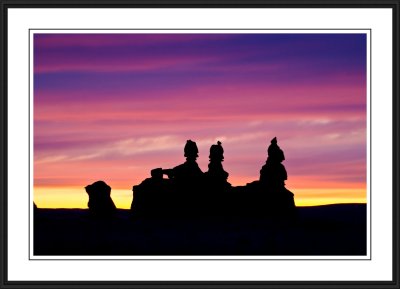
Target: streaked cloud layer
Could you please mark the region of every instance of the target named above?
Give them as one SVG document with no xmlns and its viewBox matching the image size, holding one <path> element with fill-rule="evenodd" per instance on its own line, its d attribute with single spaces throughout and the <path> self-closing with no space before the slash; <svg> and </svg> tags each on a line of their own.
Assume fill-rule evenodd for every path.
<svg viewBox="0 0 400 289">
<path fill-rule="evenodd" d="M 207 170 L 209 146 L 218 140 L 222 141 L 225 151 L 224 167 L 230 174 L 229 181 L 236 186 L 258 179 L 260 169 L 266 159 L 266 152 L 270 139 L 276 136 L 286 156 L 285 165 L 289 175 L 287 187 L 295 193 L 296 201 L 305 204 L 329 202 L 365 201 L 366 163 L 366 39 L 364 34 L 34 34 L 34 174 L 35 196 L 39 206 L 80 206 L 85 197 L 84 186 L 99 179 L 105 180 L 113 189 L 113 198 L 121 198 L 119 207 L 128 207 L 131 187 L 149 175 L 151 169 L 157 167 L 169 168 L 183 162 L 183 147 L 187 139 L 196 140 L 200 151 L 199 164 L 203 171 Z M 67 201 L 62 188 L 67 192 L 75 188 L 72 199 Z"/>
</svg>

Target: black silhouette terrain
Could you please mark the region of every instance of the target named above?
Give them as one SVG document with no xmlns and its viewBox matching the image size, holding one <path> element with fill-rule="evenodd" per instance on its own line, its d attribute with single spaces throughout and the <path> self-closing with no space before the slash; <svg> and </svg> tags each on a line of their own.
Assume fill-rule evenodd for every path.
<svg viewBox="0 0 400 289">
<path fill-rule="evenodd" d="M 224 150 L 220 141 L 210 147 L 208 170 L 203 173 L 197 164 L 198 150 L 196 143 L 188 139 L 184 149 L 185 162 L 170 169 L 158 168 L 151 170 L 151 176 L 133 187 L 133 198 L 130 210 L 117 210 L 111 198 L 111 187 L 101 180 L 85 187 L 89 197 L 88 210 L 68 209 L 39 209 L 34 203 L 34 255 L 214 255 L 293 255 L 297 256 L 328 255 L 365 255 L 367 251 L 367 223 L 366 204 L 354 204 L 296 208 L 293 193 L 286 189 L 287 171 L 282 163 L 286 158 L 275 137 L 267 149 L 268 157 L 261 169 L 259 179 L 242 186 L 234 187 L 228 181 L 229 174 L 223 169 Z"/>
<path fill-rule="evenodd" d="M 278 215 L 284 218 L 293 218 L 295 214 L 295 206 L 293 194 L 284 187 L 287 176 L 286 170 L 282 163 L 284 159 L 284 154 L 277 144 L 277 139 L 273 138 L 268 149 L 268 158 L 260 173 L 260 179 L 244 186 L 234 187 L 227 181 L 229 174 L 223 169 L 224 152 L 221 142 L 211 146 L 209 155 L 210 161 L 207 172 L 203 173 L 196 162 L 198 155 L 198 150 L 195 142 L 188 140 L 184 149 L 184 154 L 186 162 L 171 169 L 158 168 L 151 171 L 151 178 L 146 179 L 140 184 L 133 187 L 133 198 L 131 209 L 134 216 L 179 216 L 183 217 L 194 216 L 202 216 L 206 217 L 213 216 L 261 216 Z M 169 179 L 163 179 L 163 174 L 167 175 Z"/>
</svg>

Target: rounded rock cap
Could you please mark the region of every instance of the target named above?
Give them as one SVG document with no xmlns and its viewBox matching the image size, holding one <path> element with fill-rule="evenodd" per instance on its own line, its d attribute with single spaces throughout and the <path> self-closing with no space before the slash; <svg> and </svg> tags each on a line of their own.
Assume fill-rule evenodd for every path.
<svg viewBox="0 0 400 289">
<path fill-rule="evenodd" d="M 187 140 L 186 144 L 184 148 L 184 156 L 187 157 L 198 157 L 198 151 L 199 153 L 197 146 L 195 142 L 191 140 Z"/>
<path fill-rule="evenodd" d="M 217 141 L 217 142 L 216 146 L 215 144 L 210 147 L 210 153 L 209 158 L 212 159 L 216 159 L 223 160 L 224 158 L 223 154 L 224 152 L 223 148 L 220 141 Z"/>
<path fill-rule="evenodd" d="M 277 139 L 275 136 L 271 141 L 271 143 L 269 147 L 268 148 L 268 156 L 275 159 L 279 159 L 281 161 L 285 160 L 284 154 L 283 152 L 277 144 Z"/>
</svg>

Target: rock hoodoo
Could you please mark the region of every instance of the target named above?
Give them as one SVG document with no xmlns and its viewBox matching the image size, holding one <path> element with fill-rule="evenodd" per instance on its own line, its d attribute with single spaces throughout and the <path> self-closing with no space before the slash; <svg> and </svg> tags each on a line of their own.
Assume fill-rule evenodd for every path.
<svg viewBox="0 0 400 289">
<path fill-rule="evenodd" d="M 104 181 L 98 181 L 86 186 L 85 189 L 89 197 L 88 206 L 89 210 L 94 216 L 101 217 L 109 217 L 116 213 L 116 207 L 111 197 L 111 187 L 107 185 Z"/>
<path fill-rule="evenodd" d="M 220 141 L 210 147 L 208 171 L 203 173 L 196 162 L 199 152 L 196 143 L 189 139 L 184 148 L 185 162 L 171 169 L 156 168 L 151 171 L 151 176 L 138 185 L 133 186 L 133 198 L 131 209 L 134 216 L 148 216 L 163 215 L 184 217 L 188 215 L 205 216 L 230 216 L 234 215 L 247 216 L 294 216 L 295 211 L 294 194 L 285 188 L 287 177 L 286 169 L 282 163 L 285 159 L 283 151 L 278 145 L 276 136 L 268 147 L 268 155 L 265 165 L 260 169 L 260 179 L 243 186 L 234 187 L 227 181 L 229 174 L 223 169 L 224 151 Z M 167 179 L 162 176 L 167 175 Z"/>
</svg>

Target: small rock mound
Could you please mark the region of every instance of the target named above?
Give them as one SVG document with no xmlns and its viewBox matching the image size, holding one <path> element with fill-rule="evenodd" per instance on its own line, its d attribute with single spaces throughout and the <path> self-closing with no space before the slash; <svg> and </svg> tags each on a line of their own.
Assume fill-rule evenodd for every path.
<svg viewBox="0 0 400 289">
<path fill-rule="evenodd" d="M 100 217 L 110 217 L 116 213 L 116 207 L 111 197 L 111 187 L 107 185 L 104 181 L 98 181 L 85 187 L 86 192 L 87 192 L 89 197 L 88 206 L 90 212 L 94 215 Z"/>
</svg>

